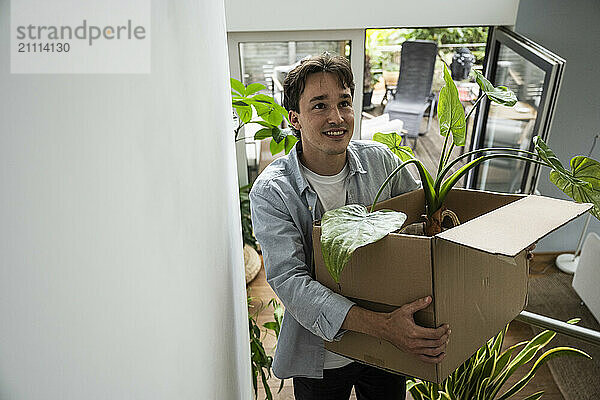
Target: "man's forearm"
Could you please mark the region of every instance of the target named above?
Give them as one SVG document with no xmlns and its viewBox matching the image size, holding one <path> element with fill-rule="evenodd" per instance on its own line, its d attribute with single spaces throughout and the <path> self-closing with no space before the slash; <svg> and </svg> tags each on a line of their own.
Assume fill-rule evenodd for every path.
<svg viewBox="0 0 600 400">
<path fill-rule="evenodd" d="M 349 310 L 341 328 L 345 330 L 349 330 L 365 334 L 379 338 L 384 338 L 383 335 L 387 330 L 386 322 L 388 318 L 389 314 L 376 312 L 367 310 L 356 305 L 354 305 Z"/>
<path fill-rule="evenodd" d="M 355 305 L 350 308 L 342 325 L 342 329 L 350 330 L 388 341 L 403 351 L 414 354 L 423 361 L 434 363 L 440 362 L 445 356 L 446 346 L 451 332 L 449 326 L 445 324 L 437 328 L 426 328 L 415 324 L 413 314 L 428 307 L 432 300 L 429 296 L 401 306 L 391 313 L 380 313 L 367 310 Z"/>
</svg>

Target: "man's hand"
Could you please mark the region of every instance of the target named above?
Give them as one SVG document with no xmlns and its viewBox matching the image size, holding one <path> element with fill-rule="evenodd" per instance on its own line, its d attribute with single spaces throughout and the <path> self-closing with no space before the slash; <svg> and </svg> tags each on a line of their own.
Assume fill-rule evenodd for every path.
<svg viewBox="0 0 600 400">
<path fill-rule="evenodd" d="M 432 302 L 431 297 L 428 297 L 406 304 L 390 313 L 378 313 L 364 309 L 355 305 L 349 311 L 341 328 L 371 335 L 388 341 L 401 350 L 415 355 L 424 362 L 433 363 L 440 363 L 445 356 L 446 346 L 451 332 L 448 325 L 444 325 L 436 329 L 425 328 L 415 324 L 413 316 L 415 312 L 425 308 Z"/>
<path fill-rule="evenodd" d="M 387 314 L 386 324 L 386 328 L 383 333 L 383 338 L 393 344 L 404 352 L 411 353 L 415 355 L 424 362 L 433 363 L 440 363 L 444 358 L 447 345 L 451 331 L 448 325 L 443 325 L 436 329 L 421 327 L 414 322 L 413 314 L 418 311 L 426 308 L 431 302 L 431 297 L 426 297 L 404 305 L 391 313 Z"/>
</svg>

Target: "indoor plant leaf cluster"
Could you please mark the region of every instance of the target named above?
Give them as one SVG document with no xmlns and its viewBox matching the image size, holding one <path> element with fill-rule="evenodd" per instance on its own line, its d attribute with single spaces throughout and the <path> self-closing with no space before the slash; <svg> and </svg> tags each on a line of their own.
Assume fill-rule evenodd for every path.
<svg viewBox="0 0 600 400">
<path fill-rule="evenodd" d="M 495 87 L 482 75 L 475 71 L 476 79 L 482 93 L 466 116 L 460 103 L 457 89 L 446 66 L 444 65 L 445 86 L 441 90 L 438 105 L 438 116 L 441 135 L 445 137 L 437 171 L 433 174 L 429 172 L 421 161 L 417 159 L 410 148 L 401 145 L 401 137 L 396 133 L 376 133 L 372 138 L 386 145 L 400 158 L 401 162 L 388 176 L 379 189 L 369 212 L 374 212 L 374 207 L 387 184 L 400 170 L 408 165 L 414 165 L 419 173 L 425 197 L 425 234 L 432 237 L 441 231 L 442 217 L 447 212 L 444 203 L 447 195 L 468 171 L 485 161 L 496 158 L 512 158 L 551 168 L 550 180 L 574 200 L 593 204 L 592 214 L 600 220 L 600 163 L 588 157 L 578 156 L 571 160 L 571 170 L 567 170 L 556 156 L 538 136 L 534 138 L 535 152 L 510 148 L 485 148 L 467 152 L 450 161 L 450 157 L 455 146 L 464 146 L 466 121 L 484 97 L 495 103 L 505 106 L 513 106 L 518 102 L 515 94 L 504 86 Z M 382 238 L 374 235 L 369 241 L 362 240 L 358 243 L 343 241 L 333 242 L 331 252 L 342 254 L 352 253 L 357 246 L 364 246 Z M 326 265 L 332 277 L 337 280 L 350 257 L 339 257 L 330 260 Z M 469 157 L 476 157 L 451 174 L 452 167 Z M 345 229 L 350 231 L 354 228 L 349 224 L 338 228 L 339 234 Z M 327 212 L 323 219 L 323 232 L 327 230 Z M 391 213 L 386 218 L 393 218 Z M 337 250 L 336 246 L 343 247 Z"/>
<path fill-rule="evenodd" d="M 541 332 L 529 341 L 521 342 L 501 351 L 502 344 L 508 328 L 508 324 L 505 329 L 490 340 L 440 384 L 417 380 L 411 380 L 407 382 L 407 388 L 415 400 L 504 400 L 510 398 L 521 390 L 531 381 L 538 369 L 550 359 L 565 356 L 577 356 L 592 359 L 588 354 L 580 350 L 568 347 L 561 347 L 553 348 L 544 352 L 534 361 L 535 358 L 554 337 L 556 333 L 548 330 Z M 516 370 L 526 365 L 533 362 L 526 374 L 509 388 L 505 389 L 503 387 Z M 526 399 L 532 400 L 542 398 L 543 391 L 530 395 Z M 580 319 L 574 319 L 567 322 L 571 324 L 577 323 Z"/>
<path fill-rule="evenodd" d="M 252 380 L 255 398 L 257 396 L 258 390 L 258 382 L 259 376 L 265 392 L 266 400 L 272 400 L 273 398 L 271 390 L 267 380 L 271 377 L 271 370 L 273 359 L 265 350 L 261 338 L 261 330 L 257 322 L 257 315 L 260 310 L 256 311 L 254 314 L 250 312 L 252 297 L 247 298 L 249 313 L 248 311 L 252 374 Z M 267 332 L 272 331 L 278 339 L 279 334 L 283 317 L 283 306 L 274 297 L 267 305 L 272 306 L 274 311 L 274 321 L 264 323 L 263 326 Z M 283 388 L 284 380 L 281 380 L 279 391 Z"/>
<path fill-rule="evenodd" d="M 582 156 L 577 156 L 571 159 L 571 171 L 567 170 L 548 146 L 536 137 L 534 140 L 538 154 L 546 162 L 553 165 L 553 169 L 550 173 L 550 181 L 554 184 L 566 194 L 578 202 L 592 203 L 594 206 L 590 212 L 600 221 L 600 163 L 593 159 Z"/>
<path fill-rule="evenodd" d="M 252 83 L 247 86 L 235 79 L 231 78 L 231 87 L 232 105 L 238 117 L 238 124 L 234 131 L 235 135 L 235 140 L 245 140 L 238 137 L 242 127 L 249 124 L 257 124 L 263 126 L 255 134 L 254 139 L 259 140 L 271 138 L 270 150 L 273 155 L 283 151 L 288 154 L 298 140 L 293 134 L 290 129 L 281 129 L 280 126 L 284 120 L 288 121 L 288 112 L 271 97 L 258 92 L 267 88 L 259 83 Z M 260 119 L 253 120 L 254 110 Z"/>
<path fill-rule="evenodd" d="M 252 375 L 253 386 L 256 398 L 258 390 L 258 378 L 260 377 L 261 382 L 266 394 L 266 400 L 272 400 L 272 393 L 267 381 L 271 377 L 272 357 L 267 354 L 261 339 L 261 331 L 260 327 L 257 323 L 257 316 L 261 309 L 252 314 L 251 309 L 252 296 L 247 298 L 248 306 L 249 338 L 250 342 Z M 257 242 L 253 232 L 250 214 L 250 207 L 249 192 L 252 185 L 247 185 L 239 188 L 242 232 L 243 240 L 244 244 L 257 248 Z M 274 312 L 273 317 L 273 321 L 265 322 L 262 326 L 267 333 L 272 332 L 278 338 L 283 317 L 284 307 L 273 297 L 266 306 L 272 306 Z M 281 391 L 284 381 L 282 380 L 279 389 Z"/>
</svg>

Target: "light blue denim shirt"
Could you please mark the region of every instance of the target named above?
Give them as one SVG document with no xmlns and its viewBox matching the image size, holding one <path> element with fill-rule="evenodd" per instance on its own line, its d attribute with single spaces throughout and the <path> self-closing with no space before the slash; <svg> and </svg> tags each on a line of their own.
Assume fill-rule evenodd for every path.
<svg viewBox="0 0 600 400">
<path fill-rule="evenodd" d="M 317 196 L 301 173 L 298 153 L 301 149 L 300 142 L 287 156 L 277 159 L 267 167 L 257 179 L 250 193 L 252 221 L 255 235 L 262 249 L 268 282 L 285 306 L 284 318 L 279 336 L 272 370 L 278 378 L 300 377 L 323 378 L 324 341 L 339 340 L 343 333 L 340 328 L 353 302 L 325 287 L 314 279 L 312 236 L 312 222 L 321 218 L 317 205 Z M 388 175 L 401 161 L 385 146 L 375 142 L 351 141 L 347 151 L 349 174 L 346 179 L 347 195 L 346 204 L 371 204 L 380 186 Z M 404 168 L 387 186 L 379 200 L 383 200 L 416 189 L 421 185 Z"/>
</svg>

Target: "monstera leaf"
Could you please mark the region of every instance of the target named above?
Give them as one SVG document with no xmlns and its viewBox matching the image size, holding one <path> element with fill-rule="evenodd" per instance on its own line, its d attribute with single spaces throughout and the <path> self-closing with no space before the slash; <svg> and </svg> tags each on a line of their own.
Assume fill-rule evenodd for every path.
<svg viewBox="0 0 600 400">
<path fill-rule="evenodd" d="M 476 77 L 476 81 L 481 89 L 488 97 L 492 101 L 499 104 L 512 107 L 517 103 L 517 98 L 514 92 L 503 86 L 494 87 L 480 72 L 474 70 Z"/>
<path fill-rule="evenodd" d="M 584 156 L 577 156 L 571 159 L 571 169 L 570 171 L 565 168 L 555 154 L 539 137 L 535 137 L 534 141 L 537 152 L 542 159 L 552 165 L 552 170 L 550 173 L 550 179 L 552 183 L 577 202 L 595 204 L 590 212 L 600 221 L 600 162 Z"/>
<path fill-rule="evenodd" d="M 402 141 L 402 137 L 395 132 L 385 133 L 378 132 L 373 135 L 373 140 L 386 145 L 402 162 L 404 162 L 414 158 L 414 154 L 412 150 L 409 146 L 401 146 Z"/>
<path fill-rule="evenodd" d="M 338 282 L 342 271 L 350 259 L 354 251 L 358 248 L 377 241 L 381 239 L 391 232 L 401 228 L 407 217 L 404 213 L 388 210 L 384 210 L 368 213 L 365 206 L 353 204 L 329 211 L 323 215 L 322 222 L 321 244 L 325 265 L 334 280 Z"/>
<path fill-rule="evenodd" d="M 445 137 L 451 132 L 454 145 L 462 147 L 465 143 L 465 138 L 466 126 L 464 109 L 460 101 L 457 88 L 450 75 L 446 66 L 444 64 L 444 74 L 445 86 L 440 90 L 438 106 L 438 115 L 440 130 L 440 134 Z"/>
</svg>

